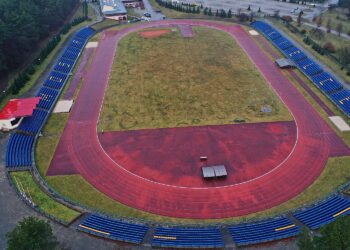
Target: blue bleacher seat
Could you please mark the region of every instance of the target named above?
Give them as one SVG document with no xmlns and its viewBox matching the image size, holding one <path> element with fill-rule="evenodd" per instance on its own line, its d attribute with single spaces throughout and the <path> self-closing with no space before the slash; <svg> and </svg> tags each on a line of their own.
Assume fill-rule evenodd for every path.
<svg viewBox="0 0 350 250">
<path fill-rule="evenodd" d="M 70 45 L 71 46 L 80 49 L 78 50 L 82 49 L 85 43 L 85 39 L 82 39 L 78 37 L 74 37 L 71 42 Z"/>
<path fill-rule="evenodd" d="M 187 248 L 191 247 L 202 248 L 220 248 L 224 247 L 224 244 L 221 232 L 218 228 L 214 227 L 201 228 L 201 227 L 194 228 L 176 227 L 157 227 L 154 234 L 152 242 L 152 246 L 157 247 L 176 247 Z"/>
<path fill-rule="evenodd" d="M 34 142 L 34 136 L 17 133 L 13 133 L 10 137 L 7 145 L 6 158 L 6 166 L 9 167 L 16 167 L 31 166 L 32 164 L 32 150 Z"/>
<path fill-rule="evenodd" d="M 254 28 L 259 31 L 273 43 L 284 54 L 296 63 L 299 68 L 306 76 L 310 78 L 317 87 L 321 89 L 324 94 L 330 99 L 350 118 L 350 107 L 349 100 L 350 96 L 348 92 L 344 90 L 342 84 L 337 81 L 328 73 L 323 70 L 321 66 L 320 66 L 306 55 L 300 49 L 294 45 L 276 29 L 267 23 L 260 21 L 255 21 L 250 25 Z M 277 38 L 276 36 L 272 39 L 271 34 L 281 34 Z"/>
<path fill-rule="evenodd" d="M 90 27 L 85 27 L 87 28 L 81 29 L 78 33 L 77 31 L 76 37 L 78 37 L 85 40 L 91 36 L 91 35 L 95 33 L 95 30 Z"/>
<path fill-rule="evenodd" d="M 74 65 L 75 61 L 74 61 L 61 57 L 57 62 L 54 68 L 55 71 L 58 71 L 62 73 L 68 74 L 71 70 Z"/>
<path fill-rule="evenodd" d="M 293 214 L 293 216 L 306 225 L 312 229 L 316 229 L 335 220 L 339 217 L 350 213 L 350 200 L 338 195 L 329 198 L 311 207 L 302 210 Z"/>
<path fill-rule="evenodd" d="M 348 115 L 346 116 L 350 116 L 350 90 L 344 89 L 340 91 L 330 95 L 331 100 L 345 113 Z"/>
<path fill-rule="evenodd" d="M 67 74 L 60 73 L 58 72 L 52 71 L 49 75 L 47 79 L 45 80 L 44 85 L 44 86 L 56 89 L 61 89 L 64 85 L 67 78 Z"/>
<path fill-rule="evenodd" d="M 343 89 L 343 87 L 334 77 L 329 74 L 325 72 L 322 73 L 312 77 L 312 79 L 313 83 L 317 86 L 323 91 L 327 94 L 330 94 Z"/>
<path fill-rule="evenodd" d="M 67 59 L 74 60 L 74 61 L 78 58 L 80 51 L 81 50 L 77 48 L 72 46 L 68 46 L 65 50 L 62 56 L 62 57 Z"/>
<path fill-rule="evenodd" d="M 95 214 L 90 214 L 78 227 L 79 230 L 92 234 L 116 240 L 134 243 L 138 243 L 138 244 L 142 242 L 149 228 L 148 226 L 140 224 L 132 223 L 114 219 L 109 218 Z"/>
<path fill-rule="evenodd" d="M 238 245 L 244 245 L 253 244 L 271 241 L 280 239 L 294 236 L 298 234 L 301 229 L 292 222 L 292 221 L 285 217 L 280 218 L 275 218 L 258 222 L 249 223 L 245 224 L 239 224 L 234 226 L 230 226 L 229 230 L 235 243 Z"/>
<path fill-rule="evenodd" d="M 55 90 L 46 87 L 42 87 L 39 91 L 36 96 L 41 97 L 41 98 L 38 105 L 36 106 L 38 107 L 49 110 L 52 108 L 55 101 L 58 96 L 59 92 Z"/>
<path fill-rule="evenodd" d="M 44 110 L 39 109 L 35 109 L 31 117 L 25 117 L 21 123 L 18 128 L 18 130 L 28 133 L 30 133 L 34 134 L 38 133 L 44 122 L 48 114 L 48 112 Z"/>
</svg>

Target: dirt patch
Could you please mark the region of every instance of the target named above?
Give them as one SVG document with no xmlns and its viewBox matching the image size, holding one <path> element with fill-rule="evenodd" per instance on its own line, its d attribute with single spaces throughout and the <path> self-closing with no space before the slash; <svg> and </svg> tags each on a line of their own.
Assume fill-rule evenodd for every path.
<svg viewBox="0 0 350 250">
<path fill-rule="evenodd" d="M 139 32 L 140 36 L 141 36 L 145 38 L 151 38 L 158 37 L 169 33 L 172 31 L 169 29 L 163 29 L 161 30 L 152 30 Z"/>
</svg>

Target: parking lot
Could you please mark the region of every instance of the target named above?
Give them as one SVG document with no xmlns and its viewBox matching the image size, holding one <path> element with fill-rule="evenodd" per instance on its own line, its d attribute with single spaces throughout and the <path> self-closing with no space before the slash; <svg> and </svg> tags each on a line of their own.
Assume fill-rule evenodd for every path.
<svg viewBox="0 0 350 250">
<path fill-rule="evenodd" d="M 290 15 L 296 18 L 300 11 L 303 10 L 304 14 L 304 18 L 311 20 L 315 16 L 319 14 L 319 13 L 326 8 L 322 6 L 311 7 L 313 6 L 294 4 L 285 2 L 281 2 L 272 0 L 247 0 L 243 1 L 239 0 L 195 0 L 197 1 L 189 0 L 182 0 L 181 2 L 201 4 L 205 7 L 213 8 L 213 10 L 220 9 L 228 10 L 230 9 L 234 12 L 238 12 L 239 8 L 242 12 L 246 12 L 249 5 L 252 12 L 258 12 L 260 7 L 262 13 L 267 14 L 274 14 L 275 10 L 279 10 L 281 16 L 286 15 Z"/>
</svg>

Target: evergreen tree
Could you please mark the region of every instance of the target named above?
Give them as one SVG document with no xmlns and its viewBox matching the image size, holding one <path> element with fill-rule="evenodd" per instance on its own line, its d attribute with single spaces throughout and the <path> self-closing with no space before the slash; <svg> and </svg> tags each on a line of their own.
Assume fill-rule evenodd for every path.
<svg viewBox="0 0 350 250">
<path fill-rule="evenodd" d="M 25 217 L 13 230 L 6 235 L 8 245 L 7 250 L 31 250 L 42 249 L 44 250 L 55 249 L 58 245 L 56 238 L 53 234 L 52 229 L 49 223 L 39 219 L 35 217 Z"/>
<path fill-rule="evenodd" d="M 232 12 L 230 8 L 227 15 L 228 18 L 232 18 Z"/>
</svg>

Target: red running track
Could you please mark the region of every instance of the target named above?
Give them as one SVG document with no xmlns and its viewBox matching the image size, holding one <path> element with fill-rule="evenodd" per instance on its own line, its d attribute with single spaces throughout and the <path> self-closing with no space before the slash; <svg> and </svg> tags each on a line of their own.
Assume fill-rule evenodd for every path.
<svg viewBox="0 0 350 250">
<path fill-rule="evenodd" d="M 294 87 L 267 56 L 263 53 L 251 38 L 240 26 L 228 25 L 207 21 L 181 20 L 166 20 L 157 22 L 146 23 L 126 28 L 120 31 L 105 32 L 93 59 L 92 70 L 88 71 L 83 85 L 57 149 L 48 174 L 54 165 L 61 165 L 63 169 L 72 167 L 97 189 L 114 199 L 132 207 L 153 213 L 168 216 L 188 218 L 219 218 L 240 216 L 270 208 L 288 200 L 297 195 L 314 182 L 323 170 L 330 155 L 349 155 L 349 149 L 335 134 L 308 102 Z M 183 187 L 163 184 L 145 179 L 128 171 L 113 161 L 101 146 L 96 129 L 99 114 L 108 80 L 108 76 L 112 65 L 116 47 L 121 38 L 130 33 L 149 27 L 172 26 L 176 25 L 188 25 L 210 27 L 228 32 L 242 47 L 289 109 L 293 115 L 297 126 L 297 141 L 290 155 L 280 164 L 265 174 L 245 182 L 213 188 Z"/>
<path fill-rule="evenodd" d="M 152 129 L 132 131 L 109 132 L 99 133 L 99 138 L 102 146 L 110 157 L 116 162 L 132 173 L 150 180 L 165 184 L 187 187 L 213 187 L 230 185 L 239 183 L 253 179 L 273 169 L 285 159 L 291 152 L 296 140 L 296 127 L 294 121 L 287 122 L 275 122 L 244 124 L 190 127 L 180 128 Z M 207 181 L 201 178 L 201 168 L 205 163 L 199 161 L 199 156 L 208 156 L 207 164 L 214 165 L 224 164 L 229 175 L 224 179 Z"/>
</svg>

